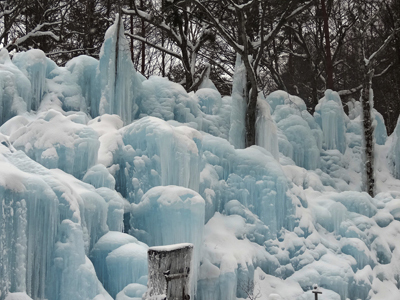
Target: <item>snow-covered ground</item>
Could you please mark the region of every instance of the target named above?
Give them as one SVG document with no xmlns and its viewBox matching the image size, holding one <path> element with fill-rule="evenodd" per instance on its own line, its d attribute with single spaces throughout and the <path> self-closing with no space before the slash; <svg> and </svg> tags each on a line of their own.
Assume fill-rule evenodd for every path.
<svg viewBox="0 0 400 300">
<path fill-rule="evenodd" d="M 126 42 L 114 25 L 107 32 L 99 61 L 84 55 L 73 59 L 64 67 L 58 67 L 39 50 L 17 53 L 11 61 L 5 48 L 0 54 L 0 299 L 15 300 L 37 299 L 66 300 L 108 299 L 127 300 L 140 299 L 146 290 L 148 269 L 146 254 L 149 247 L 181 243 L 194 244 L 192 296 L 199 300 L 270 299 L 313 299 L 312 288 L 316 283 L 322 292 L 318 299 L 335 300 L 355 299 L 400 300 L 400 124 L 388 138 L 382 116 L 375 110 L 376 168 L 376 196 L 372 198 L 361 190 L 361 176 L 363 165 L 360 103 L 354 102 L 346 116 L 337 93 L 328 89 L 311 116 L 302 99 L 279 91 L 258 98 L 257 145 L 244 149 L 243 81 L 245 77 L 240 59 L 237 60 L 232 96 L 222 97 L 208 78 L 197 92 L 188 93 L 179 85 L 159 77 L 144 78 L 134 70 Z M 115 44 L 119 39 L 119 54 L 115 55 Z"/>
</svg>

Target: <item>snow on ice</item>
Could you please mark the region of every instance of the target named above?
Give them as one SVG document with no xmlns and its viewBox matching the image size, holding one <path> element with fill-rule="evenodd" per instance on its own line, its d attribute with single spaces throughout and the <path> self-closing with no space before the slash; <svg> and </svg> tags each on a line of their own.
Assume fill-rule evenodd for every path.
<svg viewBox="0 0 400 300">
<path fill-rule="evenodd" d="M 318 283 L 322 292 L 320 299 L 336 300 L 341 299 L 400 299 L 400 124 L 388 138 L 382 116 L 374 110 L 375 122 L 377 195 L 373 198 L 361 192 L 362 144 L 361 109 L 358 101 L 352 101 L 346 116 L 337 92 L 327 90 L 317 106 L 314 115 L 308 113 L 303 99 L 280 90 L 258 98 L 257 145 L 244 149 L 244 91 L 245 74 L 241 59 L 237 58 L 232 95 L 222 97 L 208 78 L 197 92 L 188 93 L 178 84 L 156 76 L 146 79 L 134 70 L 118 18 L 107 32 L 99 60 L 85 56 L 75 58 L 60 68 L 38 49 L 15 54 L 12 59 L 4 48 L 0 54 L 0 300 L 42 299 L 61 300 L 140 299 L 146 293 L 149 273 L 147 257 L 148 247 L 190 242 L 194 245 L 191 289 L 193 298 L 200 300 L 224 299 L 231 300 L 247 298 L 250 292 L 262 299 L 313 299 L 312 286 Z"/>
</svg>

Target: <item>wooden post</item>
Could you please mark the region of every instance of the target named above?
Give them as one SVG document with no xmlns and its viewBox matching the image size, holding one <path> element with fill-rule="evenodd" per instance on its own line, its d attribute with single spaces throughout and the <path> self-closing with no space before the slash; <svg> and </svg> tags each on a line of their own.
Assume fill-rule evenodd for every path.
<svg viewBox="0 0 400 300">
<path fill-rule="evenodd" d="M 149 265 L 148 291 L 145 296 L 146 300 L 160 299 L 161 296 L 168 300 L 189 300 L 191 290 L 190 281 L 192 264 L 193 244 L 184 243 L 186 244 L 180 244 L 165 246 L 151 247 L 148 251 L 148 267 Z"/>
</svg>

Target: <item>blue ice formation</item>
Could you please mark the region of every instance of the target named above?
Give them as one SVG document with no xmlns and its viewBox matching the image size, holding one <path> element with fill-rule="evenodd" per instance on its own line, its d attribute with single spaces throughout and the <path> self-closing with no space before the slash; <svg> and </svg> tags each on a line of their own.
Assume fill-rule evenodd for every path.
<svg viewBox="0 0 400 300">
<path fill-rule="evenodd" d="M 222 97 L 209 79 L 195 92 L 187 93 L 180 85 L 156 76 L 145 79 L 133 69 L 121 25 L 117 21 L 107 33 L 99 60 L 85 56 L 75 58 L 60 68 L 38 49 L 15 54 L 12 61 L 4 48 L 0 54 L 0 300 L 33 299 L 76 300 L 139 300 L 146 291 L 148 270 L 146 254 L 148 246 L 187 242 L 195 244 L 194 280 L 192 286 L 198 300 L 247 298 L 245 282 L 258 285 L 263 299 L 308 299 L 313 285 L 318 283 L 327 299 L 399 299 L 400 273 L 400 248 L 397 243 L 400 230 L 400 183 L 389 174 L 399 177 L 399 125 L 388 139 L 382 116 L 375 111 L 375 137 L 377 146 L 377 194 L 374 198 L 358 191 L 362 158 L 361 106 L 353 101 L 348 117 L 344 115 L 340 99 L 336 93 L 328 90 L 316 109 L 314 117 L 307 112 L 304 100 L 281 91 L 273 92 L 265 98 L 259 94 L 255 146 L 244 148 L 245 88 L 246 74 L 241 59 L 237 58 L 232 95 Z"/>
<path fill-rule="evenodd" d="M 37 115 L 37 119 L 30 121 L 22 117 L 10 120 L 4 124 L 2 132 L 7 132 L 7 128 L 18 128 L 10 137 L 10 141 L 17 150 L 22 150 L 31 158 L 48 168 L 58 168 L 78 178 L 82 178 L 88 169 L 94 165 L 97 160 L 97 154 L 99 146 L 98 136 L 96 132 L 85 124 L 87 121 L 87 115 L 78 113 L 76 114 L 65 115 L 58 111 L 51 109 Z"/>
<path fill-rule="evenodd" d="M 281 91 L 276 91 L 267 96 L 267 100 L 272 110 L 272 116 L 282 134 L 278 141 L 280 150 L 284 155 L 290 157 L 299 166 L 308 169 L 315 169 L 319 167 L 319 158 L 322 142 L 322 132 L 320 127 L 306 110 L 306 106 L 303 100 L 296 96 L 289 95 L 288 93 Z"/>
<path fill-rule="evenodd" d="M 344 153 L 346 149 L 346 134 L 345 136 L 346 128 L 347 116 L 345 115 L 340 97 L 337 93 L 331 90 L 326 90 L 325 95 L 319 102 L 315 109 L 314 117 L 316 121 L 320 126 L 323 132 L 324 141 L 323 141 L 324 149 L 329 149 L 327 150 L 336 149 L 342 153 Z"/>
<path fill-rule="evenodd" d="M 388 163 L 392 174 L 395 178 L 400 179 L 400 157 L 398 154 L 400 150 L 400 118 L 399 118 L 396 125 L 395 129 L 392 135 L 392 142 L 391 147 L 388 154 Z"/>
<path fill-rule="evenodd" d="M 125 287 L 131 283 L 140 283 L 147 274 L 148 269 L 147 264 L 147 245 L 140 242 L 134 237 L 124 233 L 116 231 L 110 231 L 99 239 L 91 251 L 89 257 L 93 262 L 98 278 L 105 288 L 113 298 Z"/>
<path fill-rule="evenodd" d="M 4 47 L 0 51 L 0 62 L 1 66 L 0 71 L 0 86 L 1 90 L 0 95 L 0 124 L 2 124 L 15 115 L 25 112 L 27 108 L 27 103 L 29 103 L 31 99 L 31 82 L 21 70 L 11 62 L 8 52 Z"/>
<path fill-rule="evenodd" d="M 246 97 L 246 88 L 247 78 L 245 66 L 241 59 L 240 55 L 237 55 L 236 58 L 235 68 L 235 72 L 233 80 L 232 95 L 232 100 L 231 117 L 230 115 L 231 122 L 229 134 L 229 141 L 235 148 L 242 149 L 245 147 L 245 117 L 246 105 L 247 105 L 245 101 Z"/>
<path fill-rule="evenodd" d="M 25 292 L 34 299 L 52 298 L 63 299 L 91 299 L 100 294 L 106 299 L 110 299 L 98 279 L 92 264 L 85 256 L 94 244 L 108 229 L 106 222 L 107 214 L 107 204 L 101 196 L 95 192 L 94 188 L 59 170 L 51 171 L 27 157 L 22 151 L 18 151 L 6 141 L 1 146 L 1 187 L 0 244 L 2 249 L 0 286 L 5 297 L 7 291 L 18 292 Z"/>
<path fill-rule="evenodd" d="M 92 57 L 82 55 L 72 59 L 66 64 L 66 68 L 71 75 L 70 77 L 74 79 L 74 83 L 75 83 L 80 87 L 81 91 L 83 97 L 85 102 L 80 105 L 80 109 L 90 114 L 93 118 L 99 115 L 99 108 L 100 90 L 100 85 L 97 74 L 98 74 L 99 62 L 98 60 Z"/>
<path fill-rule="evenodd" d="M 140 80 L 136 73 L 132 62 L 128 43 L 124 36 L 124 28 L 120 18 L 117 14 L 115 23 L 106 31 L 105 40 L 100 52 L 99 71 L 101 94 L 99 105 L 99 114 L 116 114 L 120 115 L 125 124 L 129 124 L 133 119 L 136 109 L 135 98 L 140 88 Z"/>
<path fill-rule="evenodd" d="M 373 108 L 373 112 L 375 116 L 374 127 L 374 132 L 375 140 L 378 145 L 385 145 L 387 138 L 387 132 L 385 123 L 383 117 L 379 112 L 374 109 Z"/>
<path fill-rule="evenodd" d="M 15 54 L 13 58 L 12 63 L 22 71 L 26 77 L 30 80 L 31 84 L 30 97 L 26 100 L 27 110 L 29 111 L 34 110 L 34 111 L 38 110 L 41 101 L 43 97 L 47 90 L 46 78 L 51 71 L 57 67 L 55 63 L 46 57 L 42 50 L 32 49 L 31 50 Z"/>
</svg>

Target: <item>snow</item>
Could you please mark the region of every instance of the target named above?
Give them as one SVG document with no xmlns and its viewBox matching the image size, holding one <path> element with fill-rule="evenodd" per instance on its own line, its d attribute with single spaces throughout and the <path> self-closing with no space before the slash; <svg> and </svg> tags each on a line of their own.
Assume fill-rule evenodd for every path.
<svg viewBox="0 0 400 300">
<path fill-rule="evenodd" d="M 37 49 L 16 53 L 11 61 L 5 48 L 0 51 L 0 299 L 15 300 L 34 299 L 137 300 L 150 291 L 146 287 L 154 269 L 148 270 L 148 249 L 171 253 L 193 243 L 190 290 L 197 300 L 227 300 L 246 299 L 250 291 L 261 299 L 313 299 L 312 288 L 317 283 L 322 293 L 318 299 L 398 299 L 400 283 L 400 160 L 400 124 L 388 138 L 382 116 L 374 110 L 376 197 L 361 192 L 362 144 L 361 106 L 356 100 L 350 100 L 348 117 L 344 112 L 341 100 L 336 92 L 327 90 L 311 116 L 301 98 L 281 91 L 259 96 L 256 129 L 256 145 L 245 148 L 245 67 L 237 58 L 232 95 L 222 97 L 209 77 L 196 92 L 187 93 L 180 85 L 155 75 L 146 80 L 134 71 L 121 24 L 116 23 L 107 32 L 99 61 L 86 56 L 75 58 L 60 68 Z M 184 256 L 173 262 L 175 268 L 190 262 Z"/>
</svg>

